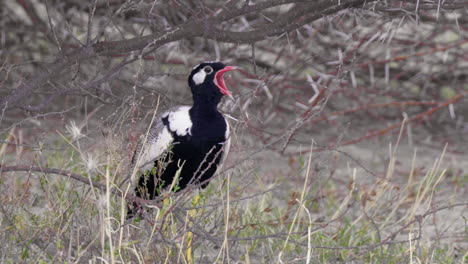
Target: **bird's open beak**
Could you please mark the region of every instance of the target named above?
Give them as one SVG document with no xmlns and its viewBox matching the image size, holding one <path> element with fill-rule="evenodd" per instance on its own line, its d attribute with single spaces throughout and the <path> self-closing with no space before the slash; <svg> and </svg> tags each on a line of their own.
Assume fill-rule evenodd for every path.
<svg viewBox="0 0 468 264">
<path fill-rule="evenodd" d="M 222 93 L 230 97 L 232 97 L 232 93 L 229 90 L 226 85 L 223 77 L 225 73 L 230 71 L 237 70 L 238 68 L 234 66 L 227 66 L 217 72 L 214 79 L 215 83 L 218 87 Z"/>
</svg>

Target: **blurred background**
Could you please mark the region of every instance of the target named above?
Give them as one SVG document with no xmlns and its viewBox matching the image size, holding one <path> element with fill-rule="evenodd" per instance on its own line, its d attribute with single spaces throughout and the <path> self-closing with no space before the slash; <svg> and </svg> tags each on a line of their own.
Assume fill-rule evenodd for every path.
<svg viewBox="0 0 468 264">
<path fill-rule="evenodd" d="M 192 103 L 187 79 L 192 67 L 203 61 L 219 61 L 242 68 L 226 76 L 226 82 L 233 94 L 233 99 L 225 98 L 219 108 L 229 117 L 233 135 L 233 144 L 227 163 L 205 193 L 205 203 L 194 226 L 196 263 L 334 263 L 338 262 L 375 263 L 464 263 L 468 249 L 466 228 L 468 184 L 468 0 L 311 1 L 281 0 L 258 1 L 98 0 L 94 1 L 14 0 L 3 2 L 0 11 L 0 163 L 1 244 L 0 262 L 112 262 L 183 263 L 188 260 L 176 253 L 185 247 L 182 238 L 188 232 L 182 216 L 190 207 L 191 194 L 174 195 L 175 213 L 171 232 L 162 231 L 169 220 L 149 217 L 150 222 L 130 223 L 122 218 L 120 208 L 125 200 L 109 190 L 125 193 L 126 189 L 118 184 L 124 179 L 137 140 L 154 114 L 175 105 Z M 90 187 L 86 178 L 108 186 L 101 190 Z M 76 173 L 84 182 L 67 178 L 67 173 Z"/>
</svg>

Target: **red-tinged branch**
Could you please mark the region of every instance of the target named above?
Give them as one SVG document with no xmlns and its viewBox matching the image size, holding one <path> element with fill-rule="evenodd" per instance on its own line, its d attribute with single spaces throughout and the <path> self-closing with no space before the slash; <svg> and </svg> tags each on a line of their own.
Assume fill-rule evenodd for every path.
<svg viewBox="0 0 468 264">
<path fill-rule="evenodd" d="M 405 101 L 403 102 L 394 102 L 378 104 L 373 104 L 351 109 L 340 111 L 332 112 L 331 114 L 315 119 L 310 122 L 315 123 L 316 123 L 321 121 L 333 119 L 335 117 L 361 111 L 367 111 L 372 109 L 376 109 L 392 107 L 418 106 L 438 105 L 440 104 L 439 102 L 431 101 Z"/>
<path fill-rule="evenodd" d="M 385 64 L 391 62 L 407 60 L 414 57 L 419 57 L 444 51 L 454 48 L 456 48 L 468 43 L 468 40 L 464 40 L 453 44 L 441 47 L 431 49 L 427 51 L 420 52 L 408 55 L 397 56 L 389 59 L 372 62 L 366 62 L 359 65 L 362 69 L 368 67 L 368 65 L 373 64 L 371 65 L 380 64 Z"/>
<path fill-rule="evenodd" d="M 468 94 L 466 91 L 465 93 L 461 93 L 440 104 L 440 105 L 432 108 L 424 112 L 410 118 L 408 120 L 397 123 L 380 130 L 368 133 L 364 136 L 354 139 L 346 141 L 338 145 L 332 146 L 326 148 L 322 148 L 314 149 L 315 152 L 338 148 L 338 147 L 343 146 L 355 144 L 368 139 L 378 136 L 382 136 L 393 130 L 400 128 L 402 125 L 410 123 L 415 121 L 420 120 L 424 117 L 428 116 L 460 100 Z M 298 152 L 286 153 L 293 155 L 302 155 L 308 151 L 302 151 Z"/>
<path fill-rule="evenodd" d="M 102 191 L 109 191 L 113 194 L 117 196 L 122 197 L 124 193 L 119 190 L 114 188 L 108 190 L 106 185 L 104 184 L 93 181 L 90 179 L 79 174 L 73 173 L 69 171 L 64 170 L 55 168 L 46 168 L 34 166 L 27 166 L 23 165 L 13 166 L 5 166 L 0 164 L 0 173 L 11 172 L 37 172 L 47 174 L 54 174 L 64 176 L 75 180 L 89 185 L 98 189 Z M 143 205 L 158 205 L 160 201 L 164 199 L 164 197 L 151 200 L 145 200 L 130 194 L 126 194 L 124 198 L 128 201 L 137 202 Z"/>
<path fill-rule="evenodd" d="M 95 182 L 88 178 L 82 176 L 78 174 L 70 172 L 65 170 L 53 168 L 47 168 L 32 166 L 6 166 L 0 165 L 0 171 L 1 173 L 6 172 L 21 172 L 19 171 L 28 172 L 39 172 L 47 174 L 55 174 L 65 176 L 81 182 L 87 184 L 91 185 L 99 189 L 104 190 L 106 189 L 106 186 L 103 184 Z"/>
<path fill-rule="evenodd" d="M 420 120 L 424 117 L 428 116 L 443 108 L 447 107 L 463 98 L 467 94 L 462 93 L 455 96 L 436 107 L 434 107 L 409 119 L 408 120 L 397 123 L 386 128 L 375 132 L 372 132 L 360 138 L 355 139 L 347 141 L 339 145 L 347 145 L 354 144 L 363 140 L 377 136 L 381 136 L 387 133 L 392 130 L 400 128 L 403 124 L 403 123 L 407 124 L 415 121 Z"/>
</svg>

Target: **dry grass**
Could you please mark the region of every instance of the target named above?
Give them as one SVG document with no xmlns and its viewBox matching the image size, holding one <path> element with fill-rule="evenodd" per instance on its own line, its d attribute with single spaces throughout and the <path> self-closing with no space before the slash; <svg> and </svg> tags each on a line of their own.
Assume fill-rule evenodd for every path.
<svg viewBox="0 0 468 264">
<path fill-rule="evenodd" d="M 463 263 L 466 259 L 466 183 L 466 175 L 449 173 L 451 169 L 444 165 L 446 150 L 440 150 L 440 156 L 431 163 L 421 164 L 415 151 L 409 168 L 399 165 L 399 139 L 394 147 L 390 148 L 385 176 L 375 178 L 359 167 L 349 166 L 347 170 L 312 169 L 338 153 L 315 153 L 311 144 L 309 153 L 298 158 L 290 168 L 290 172 L 296 175 L 294 180 L 285 175 L 270 181 L 267 173 L 259 168 L 270 165 L 245 161 L 228 168 L 204 190 L 199 192 L 201 200 L 193 207 L 190 201 L 197 191 L 193 190 L 172 196 L 162 208 L 155 206 L 140 220 L 125 221 L 125 201 L 109 189 L 124 193 L 128 191 L 127 187 L 118 188 L 126 162 L 122 155 L 116 156 L 118 144 L 90 145 L 86 136 L 78 138 L 76 128 L 70 129 L 62 136 L 57 134 L 55 148 L 63 150 L 55 154 L 45 149 L 42 153 L 24 150 L 22 162 L 43 160 L 48 167 L 67 169 L 105 185 L 106 192 L 66 177 L 34 172 L 2 173 L 1 190 L 1 239 L 3 246 L 0 251 L 2 263 L 31 262 L 49 263 L 53 262 L 130 263 L 187 263 L 186 238 L 189 231 L 195 233 L 193 248 L 196 263 L 334 263 L 338 262 L 357 263 Z M 3 147 L 1 155 L 3 165 L 13 160 L 18 147 Z M 242 160 L 244 154 L 237 152 L 230 160 Z M 188 213 L 192 208 L 197 211 L 193 219 Z"/>
<path fill-rule="evenodd" d="M 23 1 L 7 1 L 2 14 L 0 86 L 0 263 L 188 263 L 187 242 L 193 233 L 194 263 L 467 263 L 467 230 L 468 162 L 466 158 L 468 98 L 466 51 L 468 47 L 466 0 L 426 1 L 365 1 L 355 0 L 327 1 L 167 1 Z M 187 71 L 202 60 L 219 60 L 243 68 L 225 80 L 235 95 L 234 100 L 225 100 L 220 108 L 231 116 L 233 146 L 227 163 L 217 178 L 203 191 L 193 189 L 170 196 L 165 205 L 154 203 L 142 220 L 125 221 L 125 197 L 133 189 L 123 183 L 138 133 L 152 119 L 155 110 L 190 103 L 190 94 L 186 86 Z M 200 201 L 192 201 L 198 192 Z"/>
</svg>

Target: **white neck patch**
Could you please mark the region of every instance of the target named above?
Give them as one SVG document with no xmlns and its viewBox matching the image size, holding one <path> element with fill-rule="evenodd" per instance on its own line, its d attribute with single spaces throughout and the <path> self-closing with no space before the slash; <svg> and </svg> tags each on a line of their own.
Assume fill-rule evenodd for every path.
<svg viewBox="0 0 468 264">
<path fill-rule="evenodd" d="M 195 84 L 198 85 L 204 82 L 205 80 L 206 74 L 204 70 L 202 69 L 201 69 L 195 74 L 194 74 L 192 78 Z"/>
</svg>

